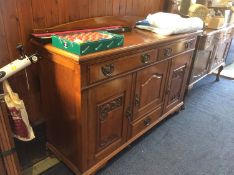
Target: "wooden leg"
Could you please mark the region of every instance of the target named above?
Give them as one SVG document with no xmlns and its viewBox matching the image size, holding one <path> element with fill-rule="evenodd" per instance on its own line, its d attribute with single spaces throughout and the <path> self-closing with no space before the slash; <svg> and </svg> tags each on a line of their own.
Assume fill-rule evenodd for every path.
<svg viewBox="0 0 234 175">
<path fill-rule="evenodd" d="M 216 81 L 219 81 L 220 79 L 220 74 L 224 67 L 222 66 L 220 66 L 218 70 L 218 72 L 216 76 Z"/>
<path fill-rule="evenodd" d="M 56 157 L 52 151 L 47 147 L 46 148 L 46 154 L 47 156 L 52 158 L 56 158 Z"/>
<path fill-rule="evenodd" d="M 185 110 L 185 106 L 184 104 L 181 106 L 181 110 Z"/>
<path fill-rule="evenodd" d="M 186 91 L 187 94 L 192 90 L 193 86 L 194 85 L 189 85 L 187 89 L 187 93 Z"/>
</svg>

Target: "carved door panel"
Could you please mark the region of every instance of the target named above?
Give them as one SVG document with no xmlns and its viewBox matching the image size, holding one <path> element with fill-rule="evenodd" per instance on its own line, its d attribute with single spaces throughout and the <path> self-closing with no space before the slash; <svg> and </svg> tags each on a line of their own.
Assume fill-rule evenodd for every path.
<svg viewBox="0 0 234 175">
<path fill-rule="evenodd" d="M 149 67 L 144 69 L 137 72 L 136 83 L 135 95 L 134 100 L 134 111 L 133 120 L 139 119 L 139 118 L 143 116 L 147 113 L 158 107 L 160 111 L 161 109 L 162 111 L 163 97 L 163 96 L 165 88 L 165 83 L 168 69 L 169 61 L 165 61 L 158 64 Z"/>
<path fill-rule="evenodd" d="M 212 71 L 212 69 L 214 69 L 221 65 L 221 64 L 225 62 L 226 57 L 231 43 L 231 40 L 227 40 L 224 42 L 219 42 L 217 45 L 214 57 L 213 58 L 213 59 L 210 71 Z"/>
<path fill-rule="evenodd" d="M 167 112 L 177 105 L 183 101 L 185 91 L 188 77 L 190 64 L 192 55 L 192 52 L 190 52 L 176 57 L 172 59 L 172 61 L 169 79 L 167 88 L 166 93 L 166 102 L 164 114 L 165 113 Z"/>
<path fill-rule="evenodd" d="M 88 95 L 88 108 L 89 136 L 89 146 L 90 157 L 89 164 L 90 166 L 99 160 L 106 156 L 120 146 L 125 142 L 127 138 L 128 118 L 131 114 L 130 101 L 130 94 L 132 86 L 132 76 L 130 75 L 125 77 L 116 79 L 100 85 L 93 88 L 89 90 Z"/>
<path fill-rule="evenodd" d="M 210 63 L 212 59 L 213 46 L 211 46 L 211 47 L 205 50 L 201 50 L 197 51 L 193 66 L 192 71 L 192 73 L 190 79 L 190 83 L 192 83 L 199 79 L 205 75 L 209 72 L 209 69 Z"/>
</svg>

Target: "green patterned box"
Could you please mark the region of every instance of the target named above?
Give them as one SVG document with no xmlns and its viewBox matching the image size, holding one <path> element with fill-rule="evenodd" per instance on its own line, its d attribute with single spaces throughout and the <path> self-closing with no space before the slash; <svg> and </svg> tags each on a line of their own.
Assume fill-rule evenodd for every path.
<svg viewBox="0 0 234 175">
<path fill-rule="evenodd" d="M 52 38 L 52 45 L 56 47 L 67 51 L 78 55 L 85 55 L 87 54 L 105 50 L 122 46 L 124 43 L 124 37 L 123 35 L 115 34 L 104 31 L 97 31 L 95 32 L 88 32 L 80 33 L 65 35 L 53 35 Z M 100 37 L 104 36 L 108 38 L 104 38 L 98 39 L 96 38 Z"/>
</svg>

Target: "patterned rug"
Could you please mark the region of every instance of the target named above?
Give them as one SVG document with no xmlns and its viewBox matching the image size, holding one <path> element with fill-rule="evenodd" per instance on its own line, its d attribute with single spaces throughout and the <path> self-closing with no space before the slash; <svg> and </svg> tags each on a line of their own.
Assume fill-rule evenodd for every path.
<svg viewBox="0 0 234 175">
<path fill-rule="evenodd" d="M 219 82 L 215 82 L 215 76 L 208 76 L 196 84 L 186 98 L 185 109 L 178 114 L 170 117 L 154 128 L 132 144 L 110 161 L 107 166 L 98 172 L 97 175 L 234 175 L 234 97 L 234 80 L 230 80 L 221 78 Z M 60 163 L 40 175 L 74 175 L 64 164 Z"/>
</svg>

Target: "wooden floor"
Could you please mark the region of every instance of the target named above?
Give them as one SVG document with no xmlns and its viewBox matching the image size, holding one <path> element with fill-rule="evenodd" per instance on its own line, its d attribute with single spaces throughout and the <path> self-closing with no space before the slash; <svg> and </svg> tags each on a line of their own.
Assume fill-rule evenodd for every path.
<svg viewBox="0 0 234 175">
<path fill-rule="evenodd" d="M 47 158 L 37 163 L 31 167 L 27 169 L 26 168 L 23 172 L 23 175 L 37 175 L 42 173 L 54 166 L 58 164 L 59 162 L 59 160 L 55 158 L 47 157 Z"/>
</svg>

